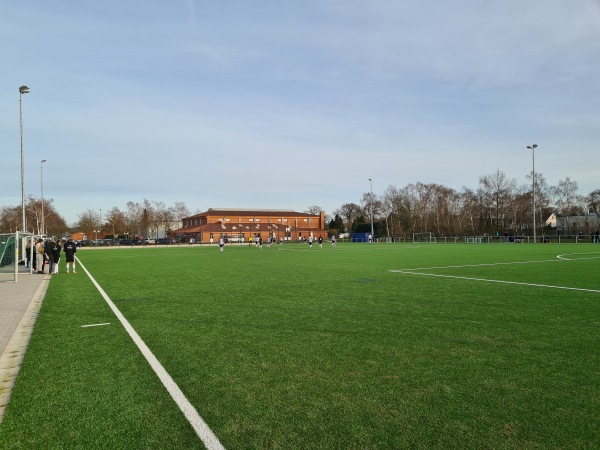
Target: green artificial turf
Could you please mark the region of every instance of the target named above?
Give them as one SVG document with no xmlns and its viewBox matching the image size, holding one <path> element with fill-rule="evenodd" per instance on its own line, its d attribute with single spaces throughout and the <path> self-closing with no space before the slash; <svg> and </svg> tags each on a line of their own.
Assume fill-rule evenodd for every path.
<svg viewBox="0 0 600 450">
<path fill-rule="evenodd" d="M 568 245 L 340 244 L 335 248 L 295 244 L 259 249 L 247 246 L 207 247 L 146 248 L 79 251 L 77 256 L 148 345 L 226 448 L 593 448 L 600 440 L 600 354 L 600 279 L 600 247 L 590 244 Z M 193 448 L 203 446 L 80 266 L 78 275 L 61 275 L 53 278 L 0 434 L 0 448 Z M 81 328 L 83 324 L 107 322 L 109 326 Z"/>
</svg>

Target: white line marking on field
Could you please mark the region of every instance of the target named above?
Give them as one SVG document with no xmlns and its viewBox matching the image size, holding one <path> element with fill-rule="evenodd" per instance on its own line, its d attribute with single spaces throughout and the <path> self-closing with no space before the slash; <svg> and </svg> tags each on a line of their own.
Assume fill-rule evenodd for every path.
<svg viewBox="0 0 600 450">
<path fill-rule="evenodd" d="M 140 350 L 165 387 L 196 432 L 208 450 L 220 450 L 224 448 L 217 437 L 198 413 L 172 378 L 160 363 L 155 356 L 123 315 L 81 262 L 77 257 L 77 262 L 83 269 L 128 333 Z"/>
<path fill-rule="evenodd" d="M 101 323 L 99 324 L 93 324 L 83 325 L 81 326 L 82 328 L 91 327 L 103 326 L 110 325 L 110 323 Z"/>
<path fill-rule="evenodd" d="M 499 280 L 468 277 L 446 275 L 417 272 L 413 272 L 409 270 L 390 270 L 390 272 L 401 273 L 405 274 L 427 276 L 444 278 L 461 279 L 466 280 L 505 284 L 522 285 L 532 287 L 539 287 L 557 289 L 579 291 L 598 293 L 600 293 L 600 290 L 592 289 L 577 288 L 561 286 L 540 284 Z"/>
<path fill-rule="evenodd" d="M 475 264 L 457 265 L 443 266 L 423 267 L 419 268 L 403 269 L 406 271 L 429 270 L 438 269 L 459 268 L 476 267 L 494 266 L 503 265 L 526 264 L 538 263 L 555 262 L 563 262 L 568 260 L 566 259 L 561 260 L 557 259 L 550 260 L 543 260 L 527 261 L 507 262 L 487 263 Z"/>
<path fill-rule="evenodd" d="M 440 274 L 423 273 L 417 271 L 440 269 L 480 267 L 489 266 L 504 265 L 525 264 L 551 262 L 561 262 L 574 261 L 588 259 L 598 259 L 600 257 L 580 258 L 570 259 L 565 257 L 568 255 L 581 255 L 598 254 L 599 252 L 592 252 L 588 253 L 575 253 L 571 254 L 557 255 L 558 259 L 546 260 L 487 263 L 463 265 L 443 266 L 420 268 L 389 270 L 390 272 L 424 276 L 457 279 L 495 283 L 519 285 L 534 287 L 538 287 L 567 290 L 579 291 L 596 293 L 600 293 L 600 290 L 551 285 L 509 281 L 503 280 L 487 279 L 471 277 L 456 276 Z"/>
<path fill-rule="evenodd" d="M 569 258 L 568 256 L 575 255 L 582 255 L 599 254 L 600 252 L 590 252 L 586 253 L 573 253 L 567 254 L 557 255 L 557 258 L 564 261 L 588 260 L 595 259 L 600 259 L 600 256 L 587 257 L 581 258 L 577 257 L 573 258 Z"/>
</svg>

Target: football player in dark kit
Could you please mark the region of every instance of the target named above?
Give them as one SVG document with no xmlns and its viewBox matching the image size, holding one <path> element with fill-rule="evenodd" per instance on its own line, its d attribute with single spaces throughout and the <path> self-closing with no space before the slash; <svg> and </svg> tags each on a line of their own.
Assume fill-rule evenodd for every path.
<svg viewBox="0 0 600 450">
<path fill-rule="evenodd" d="M 71 263 L 72 267 L 72 271 L 75 275 L 77 273 L 74 258 L 76 251 L 76 246 L 72 239 L 69 239 L 65 244 L 63 248 L 66 258 L 66 273 L 69 274 L 69 264 Z"/>
</svg>

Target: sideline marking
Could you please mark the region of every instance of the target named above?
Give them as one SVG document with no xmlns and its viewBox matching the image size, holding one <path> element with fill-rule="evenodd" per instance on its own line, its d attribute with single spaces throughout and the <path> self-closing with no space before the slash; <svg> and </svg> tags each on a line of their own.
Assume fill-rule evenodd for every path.
<svg viewBox="0 0 600 450">
<path fill-rule="evenodd" d="M 556 259 L 548 260 L 526 261 L 488 263 L 464 265 L 444 266 L 421 268 L 389 270 L 390 272 L 406 274 L 466 280 L 494 283 L 520 285 L 532 287 L 538 287 L 596 293 L 600 293 L 599 289 L 590 289 L 551 285 L 511 281 L 479 278 L 426 273 L 417 271 L 424 270 L 455 268 L 476 267 L 502 265 L 524 264 L 548 262 L 559 262 L 574 261 L 592 259 L 599 259 L 600 256 L 585 258 L 580 258 L 570 259 L 565 256 L 572 255 L 579 255 L 598 254 L 599 252 L 593 252 L 589 253 L 577 253 L 557 255 Z"/>
<path fill-rule="evenodd" d="M 76 257 L 78 263 L 83 269 L 119 320 L 142 353 L 169 393 L 196 432 L 208 450 L 224 450 L 224 447 L 214 433 L 202 418 L 194 407 L 185 396 L 179 387 L 158 360 L 131 325 L 82 263 L 79 258 Z"/>
<path fill-rule="evenodd" d="M 110 325 L 110 323 L 100 323 L 98 324 L 93 324 L 83 325 L 80 327 L 84 328 L 89 327 L 103 326 Z"/>
<path fill-rule="evenodd" d="M 415 272 L 400 270 L 390 270 L 390 272 L 401 273 L 406 274 L 426 276 L 446 278 L 458 279 L 496 283 L 507 284 L 522 285 L 532 287 L 540 287 L 557 289 L 579 291 L 598 293 L 600 293 L 600 290 L 592 289 L 577 288 L 561 286 L 540 284 L 499 280 L 468 277 L 434 274 Z"/>
<path fill-rule="evenodd" d="M 540 263 L 551 262 L 561 262 L 568 261 L 568 259 L 554 259 L 550 260 L 542 260 L 526 261 L 506 262 L 490 263 L 472 264 L 460 265 L 440 266 L 426 267 L 406 269 L 392 270 L 393 271 L 401 272 L 406 271 L 428 270 L 439 269 L 457 268 L 474 267 L 494 266 L 503 265 L 526 264 Z"/>
</svg>

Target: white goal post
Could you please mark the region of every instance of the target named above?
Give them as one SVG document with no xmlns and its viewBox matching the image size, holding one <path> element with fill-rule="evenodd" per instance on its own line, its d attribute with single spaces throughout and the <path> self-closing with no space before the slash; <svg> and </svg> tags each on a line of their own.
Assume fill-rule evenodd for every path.
<svg viewBox="0 0 600 450">
<path fill-rule="evenodd" d="M 413 233 L 413 243 L 435 243 L 437 242 L 436 238 L 433 233 L 429 232 L 424 232 L 426 233 Z"/>
</svg>

